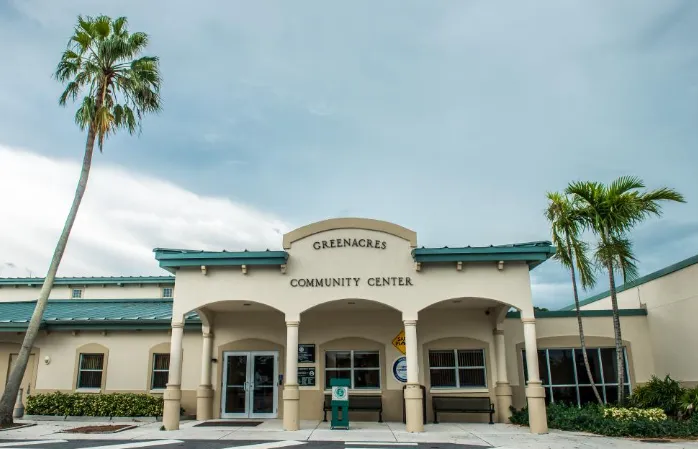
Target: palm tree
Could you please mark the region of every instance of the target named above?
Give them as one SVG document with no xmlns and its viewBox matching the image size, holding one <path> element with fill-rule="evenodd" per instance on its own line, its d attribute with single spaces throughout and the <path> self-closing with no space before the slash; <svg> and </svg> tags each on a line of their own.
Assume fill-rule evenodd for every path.
<svg viewBox="0 0 698 449">
<path fill-rule="evenodd" d="M 618 389 L 618 403 L 622 405 L 625 401 L 623 382 L 625 378 L 622 339 L 615 284 L 615 272 L 620 272 L 624 283 L 637 277 L 636 259 L 633 252 L 632 243 L 628 235 L 634 227 L 650 216 L 661 216 L 661 202 L 666 201 L 685 202 L 683 196 L 675 190 L 664 187 L 650 191 L 640 192 L 645 186 L 642 180 L 633 176 L 621 176 L 608 185 L 597 182 L 571 182 L 565 191 L 579 201 L 579 213 L 583 220 L 584 227 L 592 231 L 598 238 L 594 255 L 597 262 L 608 271 L 613 318 L 619 388 Z"/>
<path fill-rule="evenodd" d="M 595 280 L 592 264 L 587 255 L 588 244 L 580 239 L 580 233 L 583 227 L 578 211 L 579 201 L 562 194 L 555 192 L 546 194 L 549 201 L 545 214 L 546 218 L 551 223 L 553 244 L 557 247 L 556 253 L 553 257 L 570 270 L 578 325 L 581 349 L 586 370 L 594 393 L 599 404 L 603 404 L 603 400 L 596 387 L 590 366 L 586 346 L 585 337 L 580 309 L 575 266 L 579 272 L 582 286 L 585 290 L 594 286 Z"/>
<path fill-rule="evenodd" d="M 113 20 L 108 16 L 86 17 L 79 16 L 74 31 L 58 64 L 55 74 L 56 79 L 65 85 L 65 89 L 59 99 L 59 104 L 64 107 L 68 99 L 76 100 L 83 89 L 87 90 L 75 115 L 75 121 L 81 130 L 87 132 L 84 156 L 78 184 L 70 210 L 59 238 L 14 368 L 9 376 L 0 403 L 0 427 L 13 424 L 12 412 L 15 401 L 55 278 L 88 181 L 95 140 L 101 152 L 105 138 L 122 128 L 132 134 L 141 129 L 143 115 L 160 111 L 160 78 L 158 57 L 139 56 L 148 44 L 148 35 L 141 32 L 129 33 L 125 16 Z"/>
</svg>

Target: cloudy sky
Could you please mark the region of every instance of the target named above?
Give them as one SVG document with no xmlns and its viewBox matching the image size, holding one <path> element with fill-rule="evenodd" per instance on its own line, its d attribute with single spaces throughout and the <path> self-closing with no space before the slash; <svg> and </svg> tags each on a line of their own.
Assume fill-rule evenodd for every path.
<svg viewBox="0 0 698 449">
<path fill-rule="evenodd" d="M 663 218 L 650 220 L 634 233 L 641 275 L 698 253 L 698 45 L 698 2 L 690 0 L 478 1 L 226 1 L 168 1 L 0 0 L 0 144 L 0 276 L 43 276 L 74 192 L 85 137 L 73 123 L 75 105 L 59 108 L 57 100 L 62 88 L 51 76 L 78 14 L 128 16 L 131 30 L 147 31 L 152 39 L 147 53 L 161 57 L 164 109 L 160 115 L 146 118 L 141 137 L 113 136 L 95 158 L 90 183 L 59 275 L 118 275 L 163 274 L 152 257 L 153 247 L 279 249 L 282 233 L 310 222 L 336 216 L 362 216 L 392 221 L 417 231 L 420 246 L 487 245 L 550 239 L 543 215 L 546 191 L 561 190 L 571 180 L 609 181 L 624 173 L 641 176 L 649 187 L 670 186 L 685 194 L 688 204 L 666 206 Z M 532 272 L 535 304 L 559 308 L 572 300 L 568 274 L 550 261 Z M 602 278 L 593 293 L 607 288 Z"/>
</svg>

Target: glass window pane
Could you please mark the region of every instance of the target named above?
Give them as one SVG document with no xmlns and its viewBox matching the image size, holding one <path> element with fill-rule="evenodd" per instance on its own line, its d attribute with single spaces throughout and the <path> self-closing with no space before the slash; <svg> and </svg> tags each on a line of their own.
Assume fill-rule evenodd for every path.
<svg viewBox="0 0 698 449">
<path fill-rule="evenodd" d="M 455 369 L 431 369 L 430 373 L 431 387 L 456 387 Z"/>
<path fill-rule="evenodd" d="M 155 354 L 154 357 L 154 370 L 168 370 L 169 366 L 170 355 L 168 354 Z"/>
<path fill-rule="evenodd" d="M 605 382 L 608 383 L 617 383 L 618 379 L 617 372 L 618 374 L 617 365 L 616 352 L 615 348 L 601 348 L 601 356 Z M 624 379 L 626 384 L 628 381 L 628 373 L 626 368 L 625 359 L 624 360 Z"/>
<path fill-rule="evenodd" d="M 378 352 L 354 352 L 354 368 L 380 368 L 380 360 Z"/>
<path fill-rule="evenodd" d="M 583 405 L 589 403 L 598 403 L 598 402 L 591 386 L 580 386 L 579 389 L 580 400 L 580 404 Z M 597 384 L 597 390 L 603 401 L 603 387 Z"/>
<path fill-rule="evenodd" d="M 78 388 L 101 388 L 102 371 L 81 371 L 79 375 Z"/>
<path fill-rule="evenodd" d="M 168 371 L 157 371 L 153 373 L 153 382 L 152 389 L 165 389 L 168 379 Z"/>
<path fill-rule="evenodd" d="M 581 349 L 574 349 L 575 357 L 577 368 L 578 384 L 589 384 L 591 383 L 589 379 L 584 361 L 583 352 Z M 601 383 L 601 374 L 597 350 L 587 349 L 587 355 L 594 382 L 597 384 Z"/>
<path fill-rule="evenodd" d="M 574 367 L 574 362 L 572 358 L 572 349 L 549 349 L 548 351 L 550 360 L 549 360 L 552 385 L 560 385 L 575 384 Z"/>
<path fill-rule="evenodd" d="M 618 390 L 617 386 L 607 386 L 605 387 L 606 395 L 606 403 L 609 404 L 617 404 L 618 398 Z"/>
<path fill-rule="evenodd" d="M 81 364 L 80 369 L 96 369 L 101 370 L 103 361 L 103 354 L 82 354 L 81 360 Z"/>
<path fill-rule="evenodd" d="M 351 368 L 351 355 L 350 351 L 326 351 L 326 368 Z"/>
<path fill-rule="evenodd" d="M 355 369 L 354 372 L 354 388 L 380 388 L 380 370 L 369 370 Z"/>
<path fill-rule="evenodd" d="M 460 387 L 486 387 L 485 378 L 485 369 L 459 369 L 459 375 Z"/>
<path fill-rule="evenodd" d="M 576 387 L 553 387 L 553 399 L 555 403 L 565 403 L 571 405 L 577 405 Z"/>
<path fill-rule="evenodd" d="M 351 370 L 327 370 L 325 373 L 325 385 L 326 389 L 331 389 L 331 385 L 330 383 L 331 379 L 337 378 L 346 379 L 351 379 Z"/>
<path fill-rule="evenodd" d="M 440 367 L 455 367 L 455 356 L 453 351 L 429 351 L 429 366 L 433 368 Z"/>
<path fill-rule="evenodd" d="M 484 359 L 484 350 L 458 350 L 458 363 L 459 367 L 476 367 L 485 366 Z"/>
</svg>

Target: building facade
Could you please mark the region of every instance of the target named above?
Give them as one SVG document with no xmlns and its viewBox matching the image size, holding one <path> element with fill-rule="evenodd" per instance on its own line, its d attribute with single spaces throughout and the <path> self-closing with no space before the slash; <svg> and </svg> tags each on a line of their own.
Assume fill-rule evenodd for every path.
<svg viewBox="0 0 698 449">
<path fill-rule="evenodd" d="M 350 396 L 365 395 L 381 398 L 384 421 L 405 421 L 409 431 L 419 431 L 433 419 L 432 398 L 442 396 L 485 396 L 494 404 L 496 421 L 507 423 L 511 407 L 529 406 L 532 433 L 547 432 L 545 405 L 551 401 L 586 402 L 595 400 L 583 367 L 574 310 L 538 311 L 532 305 L 530 271 L 555 254 L 548 241 L 484 247 L 418 248 L 416 232 L 394 224 L 371 219 L 341 218 L 316 222 L 285 234 L 279 250 L 228 252 L 155 248 L 155 259 L 171 276 L 119 278 L 59 278 L 55 284 L 22 386 L 25 395 L 55 391 L 94 393 L 144 392 L 165 397 L 164 428 L 177 429 L 181 411 L 200 420 L 219 418 L 283 419 L 285 429 L 299 429 L 300 420 L 321 420 L 331 378 L 350 379 Z M 622 306 L 621 317 L 627 376 L 619 384 L 615 370 L 615 349 L 610 311 L 597 302 L 585 304 L 584 321 L 594 379 L 605 399 L 612 402 L 620 386 L 630 390 L 676 361 L 659 353 L 650 328 L 668 325 L 661 319 L 651 326 L 652 308 L 632 302 Z M 6 376 L 18 352 L 42 279 L 0 279 L 0 376 Z M 489 415 L 439 414 L 439 421 L 488 421 Z M 376 420 L 376 412 L 352 412 L 352 420 Z M 682 370 L 685 382 L 695 381 L 696 366 Z M 686 291 L 696 292 L 695 282 L 687 278 Z"/>
</svg>

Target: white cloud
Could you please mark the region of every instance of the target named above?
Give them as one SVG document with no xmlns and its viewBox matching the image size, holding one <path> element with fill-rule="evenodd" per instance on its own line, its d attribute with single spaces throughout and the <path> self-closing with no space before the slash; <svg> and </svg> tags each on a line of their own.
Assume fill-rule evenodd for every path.
<svg viewBox="0 0 698 449">
<path fill-rule="evenodd" d="M 282 234 L 290 229 L 283 221 L 248 206 L 233 203 L 227 199 L 197 195 L 166 181 L 146 176 L 106 163 L 103 155 L 96 152 L 86 192 L 59 271 L 59 276 L 166 274 L 157 264 L 152 251 L 153 247 L 167 247 L 218 250 L 249 250 L 281 249 Z M 34 276 L 44 276 L 73 197 L 80 170 L 80 161 L 50 159 L 28 151 L 13 149 L 0 145 L 0 194 L 3 198 L 2 217 L 0 221 L 0 276 L 27 276 L 30 270 Z"/>
</svg>

